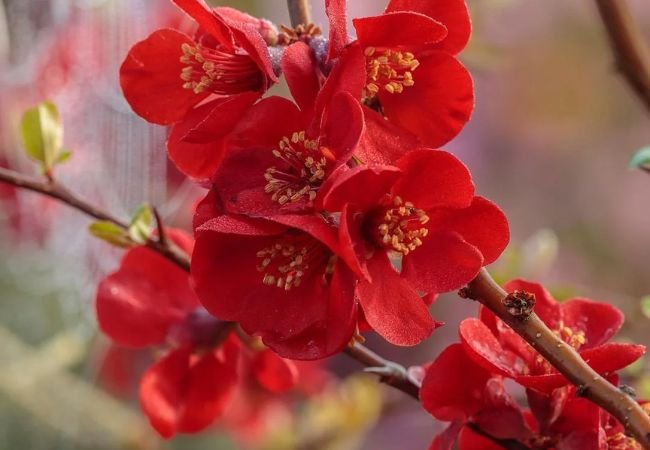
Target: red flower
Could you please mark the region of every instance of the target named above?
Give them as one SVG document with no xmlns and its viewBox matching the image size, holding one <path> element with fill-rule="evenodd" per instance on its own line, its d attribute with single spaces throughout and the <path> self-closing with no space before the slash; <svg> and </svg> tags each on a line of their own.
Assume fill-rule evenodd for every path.
<svg viewBox="0 0 650 450">
<path fill-rule="evenodd" d="M 283 71 L 298 105 L 280 97 L 269 97 L 254 105 L 242 120 L 238 129 L 234 131 L 227 154 L 214 179 L 214 187 L 224 202 L 224 207 L 228 212 L 245 214 L 249 216 L 267 216 L 311 211 L 317 200 L 320 188 L 332 172 L 349 161 L 363 132 L 363 112 L 357 101 L 348 92 L 341 92 L 340 82 L 335 74 L 319 92 L 319 82 L 315 75 L 318 70 L 309 48 L 305 43 L 299 42 L 287 48 L 283 60 Z"/>
<path fill-rule="evenodd" d="M 353 334 L 356 324 L 356 307 L 354 299 L 354 277 L 343 261 L 334 228 L 317 216 L 278 216 L 273 222 L 223 215 L 203 223 L 195 219 L 197 239 L 191 269 L 196 291 L 205 307 L 212 313 L 223 319 L 238 322 L 247 333 L 261 336 L 265 344 L 282 356 L 294 359 L 318 359 L 338 352 L 346 346 Z M 198 212 L 197 217 L 208 217 L 204 212 Z"/>
<path fill-rule="evenodd" d="M 210 10 L 201 0 L 173 0 L 175 4 L 192 17 L 201 27 L 194 38 L 172 29 L 160 29 L 132 47 L 120 70 L 120 78 L 125 97 L 136 113 L 151 122 L 167 125 L 179 122 L 172 131 L 168 147 L 171 158 L 184 173 L 195 178 L 206 178 L 213 174 L 219 162 L 219 149 L 224 138 L 243 113 L 249 107 L 267 90 L 271 83 L 277 81 L 262 33 L 267 31 L 268 23 L 228 8 Z M 211 141 L 198 144 L 184 141 L 186 133 L 204 121 L 213 126 Z"/>
<path fill-rule="evenodd" d="M 447 429 L 435 437 L 430 450 L 450 450 L 457 440 L 459 450 L 496 450 L 504 447 L 507 442 L 533 448 L 576 450 L 591 449 L 634 450 L 638 448 L 632 439 L 626 437 L 622 426 L 607 413 L 588 400 L 576 397 L 576 389 L 572 386 L 561 387 L 547 394 L 528 389 L 526 393 L 530 410 L 521 409 L 504 388 L 503 378 L 479 366 L 461 344 L 453 344 L 442 352 L 431 365 L 427 367 L 420 394 L 423 407 L 436 418 L 443 421 L 451 422 Z"/>
<path fill-rule="evenodd" d="M 357 40 L 346 48 L 347 39 L 344 0 L 329 0 L 327 4 L 330 21 L 330 57 L 340 56 L 338 64 L 354 66 L 365 85 L 361 92 L 355 92 L 366 106 L 366 121 L 370 123 L 369 129 L 386 137 L 396 134 L 396 129 L 386 130 L 383 117 L 427 146 L 438 147 L 457 135 L 472 114 L 474 99 L 472 78 L 455 56 L 467 43 L 471 30 L 468 12 L 464 0 L 435 1 L 425 0 L 391 0 L 382 16 L 353 19 L 353 23 L 357 33 Z M 376 162 L 392 162 L 386 154 L 382 160 L 371 148 L 370 154 L 361 156 Z M 403 137 L 401 142 L 392 136 L 388 144 L 398 147 L 405 143 L 412 144 L 412 140 Z"/>
<path fill-rule="evenodd" d="M 211 424 L 227 405 L 235 387 L 238 344 L 231 339 L 215 348 L 224 338 L 224 325 L 202 311 L 195 295 L 190 287 L 188 274 L 161 255 L 145 247 L 137 247 L 126 252 L 118 271 L 105 278 L 99 285 L 96 301 L 97 316 L 100 328 L 118 344 L 138 348 L 169 343 L 172 349 L 145 373 L 140 383 L 140 399 L 142 407 L 154 428 L 164 437 L 168 438 L 179 432 L 196 432 Z M 188 236 L 175 230 L 168 230 L 169 238 L 190 254 L 192 249 L 192 241 Z"/>
<path fill-rule="evenodd" d="M 418 149 L 408 153 L 394 166 L 362 166 L 342 171 L 330 182 L 322 202 L 325 210 L 340 211 L 340 239 L 348 260 L 357 261 L 352 267 L 359 266 L 365 277 L 360 281 L 357 292 L 367 322 L 389 342 L 399 345 L 414 345 L 428 336 L 436 326 L 417 290 L 430 294 L 448 291 L 462 286 L 474 278 L 482 266 L 495 260 L 507 245 L 509 234 L 507 220 L 498 208 L 486 199 L 474 196 L 474 189 L 468 169 L 451 154 L 438 150 Z M 388 254 L 401 257 L 401 272 L 396 272 L 389 259 Z"/>
<path fill-rule="evenodd" d="M 645 351 L 645 346 L 630 344 L 606 343 L 619 330 L 624 320 L 623 314 L 614 306 L 582 298 L 575 298 L 558 304 L 540 284 L 515 279 L 506 285 L 507 291 L 521 290 L 533 293 L 536 299 L 535 311 L 540 317 L 555 333 L 579 352 L 581 356 L 593 369 L 602 374 L 613 372 L 630 364 L 642 356 Z M 549 392 L 568 383 L 565 377 L 559 373 L 525 341 L 488 311 L 482 308 L 480 320 L 471 318 L 463 321 L 460 327 L 461 339 L 467 351 L 475 361 L 492 372 L 513 379 L 523 386 L 545 392 Z"/>
</svg>

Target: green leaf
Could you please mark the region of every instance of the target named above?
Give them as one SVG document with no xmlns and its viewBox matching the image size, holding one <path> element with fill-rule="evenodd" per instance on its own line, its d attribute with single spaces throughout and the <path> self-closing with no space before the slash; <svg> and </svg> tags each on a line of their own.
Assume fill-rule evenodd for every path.
<svg viewBox="0 0 650 450">
<path fill-rule="evenodd" d="M 639 150 L 635 154 L 632 158 L 629 163 L 629 168 L 641 168 L 650 169 L 650 146 L 646 146 Z"/>
<path fill-rule="evenodd" d="M 153 232 L 153 226 L 154 214 L 151 206 L 147 204 L 142 204 L 133 217 L 128 231 L 129 235 L 133 241 L 139 244 L 145 244 L 151 236 Z"/>
<path fill-rule="evenodd" d="M 126 231 L 112 222 L 104 221 L 98 221 L 93 223 L 89 227 L 89 232 L 96 237 L 116 246 L 123 248 L 131 247 L 135 244 Z"/>
<path fill-rule="evenodd" d="M 645 316 L 646 317 L 650 319 L 650 295 L 646 296 L 641 299 L 641 307 L 642 311 Z"/>
<path fill-rule="evenodd" d="M 45 172 L 49 172 L 56 163 L 62 150 L 63 140 L 63 129 L 58 111 L 56 105 L 46 101 L 33 108 L 26 111 L 22 118 L 20 128 L 22 141 L 28 155 L 32 159 L 40 163 Z"/>
<path fill-rule="evenodd" d="M 67 162 L 72 156 L 72 152 L 68 150 L 62 150 L 58 155 L 55 162 L 57 164 L 59 164 Z"/>
</svg>

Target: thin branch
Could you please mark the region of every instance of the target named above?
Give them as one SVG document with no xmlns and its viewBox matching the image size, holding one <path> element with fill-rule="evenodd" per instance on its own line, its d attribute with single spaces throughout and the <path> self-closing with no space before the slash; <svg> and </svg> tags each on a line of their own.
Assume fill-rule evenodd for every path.
<svg viewBox="0 0 650 450">
<path fill-rule="evenodd" d="M 166 233 L 166 229 L 161 216 L 157 208 L 153 207 L 152 208 L 156 224 L 156 227 L 158 235 L 158 242 L 164 246 L 168 245 L 167 235 Z"/>
<path fill-rule="evenodd" d="M 107 221 L 112 223 L 127 231 L 129 225 L 77 196 L 60 183 L 54 180 L 44 180 L 24 175 L 12 170 L 0 167 L 0 181 L 53 198 L 98 220 Z M 162 242 L 157 239 L 148 239 L 146 246 L 168 258 L 184 270 L 189 270 L 190 264 L 189 257 L 171 241 Z"/>
<path fill-rule="evenodd" d="M 627 433 L 635 438 L 646 450 L 650 449 L 650 416 L 628 395 L 610 383 L 591 368 L 571 346 L 567 344 L 549 329 L 539 317 L 533 312 L 524 320 L 520 317 L 511 314 L 503 303 L 508 294 L 494 281 L 486 270 L 482 269 L 478 276 L 469 285 L 471 297 L 482 303 L 521 336 L 557 369 L 561 373 L 580 390 L 581 394 L 614 416 L 625 428 Z"/>
<path fill-rule="evenodd" d="M 366 347 L 359 343 L 354 343 L 345 350 L 346 354 L 359 362 L 366 367 L 366 372 L 377 374 L 382 382 L 391 386 L 409 395 L 419 401 L 419 393 L 420 387 L 416 381 L 409 375 L 407 369 L 397 363 L 387 360 Z"/>
<path fill-rule="evenodd" d="M 311 14 L 311 6 L 309 0 L 287 0 L 287 4 L 290 16 L 291 24 L 292 27 L 297 27 L 300 25 L 308 25 L 312 23 Z"/>
<path fill-rule="evenodd" d="M 626 0 L 596 0 L 601 17 L 607 30 L 608 36 L 616 58 L 617 64 L 622 73 L 639 98 L 650 112 L 650 52 L 636 23 Z"/>
</svg>

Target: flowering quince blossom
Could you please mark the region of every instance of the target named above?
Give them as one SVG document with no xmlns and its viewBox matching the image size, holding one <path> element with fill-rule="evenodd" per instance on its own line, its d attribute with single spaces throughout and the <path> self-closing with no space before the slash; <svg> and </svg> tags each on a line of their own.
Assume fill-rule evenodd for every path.
<svg viewBox="0 0 650 450">
<path fill-rule="evenodd" d="M 250 365 L 249 370 L 267 391 L 277 393 L 290 389 L 296 381 L 297 373 L 293 363 L 282 359 L 268 350 L 251 352 L 240 344 L 230 333 L 231 328 L 208 314 L 200 305 L 190 286 L 188 274 L 161 255 L 147 248 L 137 247 L 128 251 L 122 260 L 119 270 L 105 278 L 99 285 L 96 300 L 97 317 L 101 329 L 117 344 L 137 348 L 160 346 L 168 348 L 165 355 L 146 371 L 140 382 L 140 399 L 142 407 L 153 427 L 164 437 L 168 438 L 179 432 L 186 433 L 198 432 L 211 424 L 230 403 L 236 388 L 240 361 Z M 183 232 L 169 229 L 169 237 L 184 250 L 191 254 L 193 241 Z"/>
<path fill-rule="evenodd" d="M 206 178 L 214 174 L 220 158 L 222 141 L 241 116 L 277 79 L 264 37 L 273 34 L 272 25 L 266 21 L 254 18 L 231 8 L 210 9 L 200 0 L 173 0 L 175 4 L 193 18 L 200 27 L 194 38 L 173 29 L 160 29 L 132 47 L 120 69 L 120 80 L 125 97 L 136 113 L 151 122 L 166 125 L 174 124 L 168 143 L 169 155 L 182 172 L 194 178 Z M 203 142 L 201 128 L 211 128 L 210 142 Z M 196 128 L 200 128 L 193 138 L 187 135 Z"/>
<path fill-rule="evenodd" d="M 307 44 L 298 42 L 286 49 L 282 64 L 289 87 L 298 105 L 286 99 L 274 96 L 264 99 L 252 107 L 232 135 L 229 152 L 213 180 L 213 187 L 223 200 L 226 211 L 251 216 L 267 217 L 280 214 L 313 212 L 321 186 L 336 169 L 347 164 L 356 148 L 364 129 L 363 114 L 359 103 L 340 87 L 340 82 L 335 76 L 321 91 L 314 76 L 318 69 Z"/>
<path fill-rule="evenodd" d="M 536 299 L 535 311 L 542 321 L 564 341 L 578 351 L 583 360 L 600 374 L 606 374 L 623 368 L 640 358 L 645 352 L 645 346 L 633 344 L 607 343 L 618 331 L 622 325 L 624 318 L 622 312 L 612 305 L 581 298 L 575 298 L 559 303 L 539 284 L 522 280 L 513 280 L 504 287 L 509 292 L 520 290 L 534 294 Z M 513 379 L 523 386 L 545 392 L 549 392 L 556 388 L 568 384 L 566 378 L 555 369 L 515 332 L 498 319 L 489 310 L 481 309 L 481 319 L 468 318 L 460 324 L 461 340 L 469 355 L 478 363 L 492 372 Z"/>
<path fill-rule="evenodd" d="M 576 389 L 572 386 L 565 386 L 545 394 L 528 388 L 526 395 L 530 409 L 521 408 L 505 389 L 502 376 L 481 367 L 469 356 L 462 344 L 452 344 L 427 368 L 420 395 L 424 408 L 440 421 L 450 422 L 448 428 L 436 437 L 431 445 L 430 450 L 450 450 L 457 440 L 459 450 L 496 450 L 504 448 L 503 443 L 517 443 L 526 445 L 529 449 L 596 450 L 641 450 L 638 443 L 624 434 L 623 427 L 614 418 L 586 399 L 576 397 Z M 617 384 L 617 378 L 613 376 L 611 381 Z"/>
<path fill-rule="evenodd" d="M 367 323 L 388 341 L 398 345 L 415 345 L 430 335 L 436 325 L 418 291 L 429 294 L 444 292 L 461 287 L 476 276 L 481 267 L 495 260 L 510 241 L 507 219 L 497 206 L 485 199 L 474 195 L 474 188 L 469 171 L 457 158 L 447 152 L 427 149 L 416 149 L 406 154 L 392 166 L 360 166 L 339 172 L 328 184 L 322 197 L 322 208 L 328 211 L 340 211 L 340 241 L 347 258 L 364 273 L 357 288 L 357 294 Z M 388 256 L 401 256 L 401 272 L 396 272 Z"/>
<path fill-rule="evenodd" d="M 337 237 L 335 228 L 317 215 L 285 215 L 274 217 L 272 221 L 229 215 L 214 215 L 214 201 L 208 198 L 198 209 L 195 221 L 196 248 L 193 255 L 191 272 L 197 294 L 208 311 L 222 319 L 238 322 L 247 333 L 260 336 L 265 344 L 282 356 L 294 359 L 319 359 L 339 352 L 348 344 L 356 328 L 356 302 L 354 296 L 354 274 L 345 261 Z"/>
<path fill-rule="evenodd" d="M 404 148 L 418 143 L 438 148 L 456 136 L 470 117 L 474 104 L 473 82 L 469 73 L 455 56 L 465 47 L 472 30 L 465 0 L 432 1 L 428 0 L 391 0 L 381 16 L 352 19 L 358 39 L 348 44 L 345 0 L 327 0 L 327 10 L 330 21 L 330 58 L 337 59 L 338 64 L 348 66 L 362 81 L 355 84 L 359 92 L 353 92 L 366 107 L 367 140 L 373 143 L 378 141 L 389 147 Z M 360 156 L 368 161 L 391 162 L 390 153 L 385 149 L 380 153 L 371 143 L 370 148 L 363 148 Z"/>
</svg>

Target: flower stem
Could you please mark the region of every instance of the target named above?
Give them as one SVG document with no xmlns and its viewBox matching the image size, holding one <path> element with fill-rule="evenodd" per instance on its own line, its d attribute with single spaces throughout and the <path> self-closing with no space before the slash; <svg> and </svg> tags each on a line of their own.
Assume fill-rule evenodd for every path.
<svg viewBox="0 0 650 450">
<path fill-rule="evenodd" d="M 292 27 L 297 27 L 300 25 L 307 25 L 312 23 L 311 14 L 311 9 L 310 0 L 287 0 L 287 3 Z"/>
</svg>

